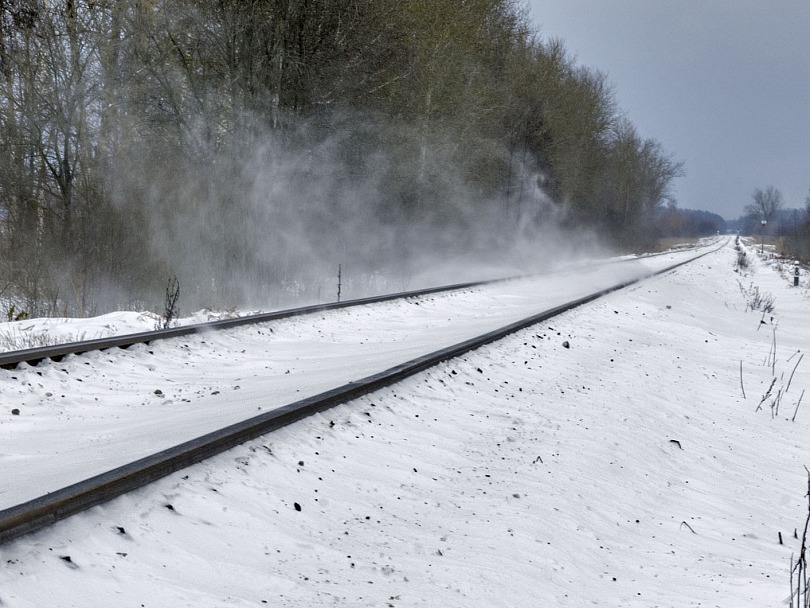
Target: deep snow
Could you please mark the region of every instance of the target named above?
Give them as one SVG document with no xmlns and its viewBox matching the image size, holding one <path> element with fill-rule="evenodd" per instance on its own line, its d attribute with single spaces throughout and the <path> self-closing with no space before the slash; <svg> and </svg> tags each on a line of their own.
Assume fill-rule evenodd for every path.
<svg viewBox="0 0 810 608">
<path fill-rule="evenodd" d="M 735 251 L 730 245 L 698 262 L 617 293 L 409 379 L 392 388 L 293 425 L 45 530 L 0 547 L 0 606 L 583 606 L 758 606 L 782 604 L 789 594 L 789 563 L 799 544 L 792 533 L 805 522 L 810 395 L 790 421 L 802 391 L 810 386 L 810 359 L 800 362 L 775 417 L 769 401 L 756 408 L 772 381 L 784 391 L 810 336 L 810 303 L 805 276 L 799 289 L 758 261 L 745 277 L 733 272 Z M 18 482 L 50 458 L 70 465 L 52 477 L 38 472 L 45 484 L 70 473 L 86 449 L 98 466 L 109 464 L 115 444 L 155 418 L 178 435 L 219 420 L 212 412 L 293 397 L 304 376 L 318 383 L 300 352 L 284 360 L 282 345 L 305 342 L 316 367 L 338 343 L 397 344 L 406 334 L 437 348 L 440 335 L 457 341 L 461 333 L 446 315 L 467 310 L 470 331 L 491 322 L 501 326 L 508 315 L 490 319 L 495 310 L 522 313 L 526 301 L 550 294 L 513 286 L 511 294 L 475 291 L 421 302 L 324 315 L 322 325 L 289 321 L 273 327 L 273 348 L 263 353 L 269 371 L 256 367 L 254 390 L 244 378 L 237 389 L 221 380 L 229 364 L 217 355 L 182 379 L 146 380 L 162 366 L 191 367 L 198 356 L 227 347 L 253 351 L 262 340 L 210 335 L 185 348 L 166 345 L 111 354 L 5 373 L 0 385 L 0 501 L 26 494 Z M 775 296 L 773 315 L 746 309 L 751 284 Z M 323 375 L 333 381 L 344 366 L 350 377 L 366 373 L 336 356 Z M 367 349 L 380 365 L 400 354 L 415 349 L 400 347 Z M 286 388 L 266 382 L 301 364 L 300 377 Z M 372 323 L 361 338 L 348 338 L 347 327 Z M 111 419 L 129 408 L 141 413 L 121 424 Z M 421 335 L 425 307 L 437 314 Z M 161 417 L 170 408 L 195 418 Z"/>
</svg>

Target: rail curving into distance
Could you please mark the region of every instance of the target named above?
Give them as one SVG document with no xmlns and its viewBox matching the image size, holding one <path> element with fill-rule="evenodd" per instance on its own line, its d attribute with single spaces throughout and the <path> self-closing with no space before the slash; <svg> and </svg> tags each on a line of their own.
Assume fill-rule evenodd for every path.
<svg viewBox="0 0 810 608">
<path fill-rule="evenodd" d="M 134 490 L 238 445 L 317 413 L 381 389 L 424 370 L 606 295 L 649 278 L 666 273 L 717 251 L 728 241 L 717 247 L 639 278 L 622 282 L 476 337 L 416 358 L 367 377 L 287 405 L 207 434 L 21 504 L 0 511 L 0 544 L 45 527 L 58 521 Z M 12 353 L 0 360 L 1 365 L 10 366 L 22 361 L 31 362 L 57 358 L 70 354 L 115 347 L 126 347 L 134 344 L 272 320 L 338 308 L 470 287 L 483 284 L 478 282 L 309 307 L 160 331 Z"/>
</svg>

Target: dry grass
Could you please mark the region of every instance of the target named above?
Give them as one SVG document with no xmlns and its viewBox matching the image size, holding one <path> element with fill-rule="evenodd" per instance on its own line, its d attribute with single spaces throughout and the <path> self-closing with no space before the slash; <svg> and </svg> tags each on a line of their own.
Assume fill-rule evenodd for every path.
<svg viewBox="0 0 810 608">
<path fill-rule="evenodd" d="M 668 237 L 659 239 L 649 253 L 658 253 L 670 250 L 687 248 L 697 246 L 701 237 L 688 238 L 686 237 Z"/>
<path fill-rule="evenodd" d="M 37 348 L 82 341 L 104 336 L 100 335 L 96 336 L 88 336 L 86 332 L 81 332 L 74 334 L 63 334 L 56 336 L 50 334 L 48 330 L 44 329 L 35 331 L 27 331 L 14 328 L 14 329 L 0 330 L 0 352 L 9 352 Z"/>
</svg>

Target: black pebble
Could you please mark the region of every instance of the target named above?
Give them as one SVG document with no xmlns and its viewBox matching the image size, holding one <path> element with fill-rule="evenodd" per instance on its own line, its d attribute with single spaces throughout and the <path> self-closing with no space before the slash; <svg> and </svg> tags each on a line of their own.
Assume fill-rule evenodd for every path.
<svg viewBox="0 0 810 608">
<path fill-rule="evenodd" d="M 15 408 L 11 410 L 11 414 L 14 415 L 20 415 L 20 410 L 17 408 Z"/>
<path fill-rule="evenodd" d="M 294 506 L 295 510 L 299 512 L 303 509 L 302 508 L 300 504 L 296 502 L 295 501 Z"/>
<path fill-rule="evenodd" d="M 570 345 L 568 341 L 564 341 L 562 344 L 563 347 L 567 349 L 571 348 L 570 347 Z"/>
</svg>

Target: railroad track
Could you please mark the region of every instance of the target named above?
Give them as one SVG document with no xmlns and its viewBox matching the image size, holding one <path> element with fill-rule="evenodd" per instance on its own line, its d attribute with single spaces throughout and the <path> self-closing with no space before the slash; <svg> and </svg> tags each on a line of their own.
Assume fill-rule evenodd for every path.
<svg viewBox="0 0 810 608">
<path fill-rule="evenodd" d="M 624 281 L 538 313 L 475 337 L 415 358 L 382 371 L 225 427 L 31 500 L 0 511 L 0 544 L 45 527 L 60 520 L 127 493 L 226 450 L 302 419 L 383 388 L 431 367 L 565 312 L 648 278 L 668 272 L 720 249 L 724 244 L 641 277 Z M 425 295 L 479 286 L 485 283 L 464 283 L 457 285 L 376 297 L 227 320 L 206 324 L 72 344 L 10 353 L 0 359 L 0 365 L 11 367 L 21 362 L 33 363 L 47 359 L 58 359 L 66 355 L 133 345 L 209 331 L 260 323 L 339 308 Z"/>
<path fill-rule="evenodd" d="M 336 302 L 320 304 L 273 312 L 250 315 L 204 323 L 90 340 L 9 352 L 0 354 L 0 368 L 12 369 L 21 363 L 35 365 L 47 359 L 60 362 L 66 355 L 79 354 L 116 348 L 126 348 L 138 344 L 149 344 L 155 341 L 178 338 L 213 331 L 225 330 L 248 325 L 253 325 L 331 310 L 390 301 L 398 299 L 424 296 L 449 291 L 460 290 L 490 283 L 495 281 L 470 282 L 451 285 Z"/>
<path fill-rule="evenodd" d="M 414 298 L 477 287 L 511 280 L 518 277 L 510 277 L 484 281 L 475 281 L 394 293 L 336 302 L 325 303 L 278 311 L 243 316 L 204 323 L 75 342 L 0 353 L 0 369 L 13 369 L 21 363 L 36 365 L 45 360 L 60 361 L 67 355 L 80 354 L 117 348 L 127 348 L 139 344 L 149 344 L 156 341 L 174 339 L 214 331 L 226 330 L 249 325 L 254 325 L 345 308 L 385 302 L 408 298 Z M 627 258 L 610 263 L 623 263 L 637 261 L 637 258 Z M 666 252 L 647 255 L 646 258 L 666 255 Z"/>
</svg>

